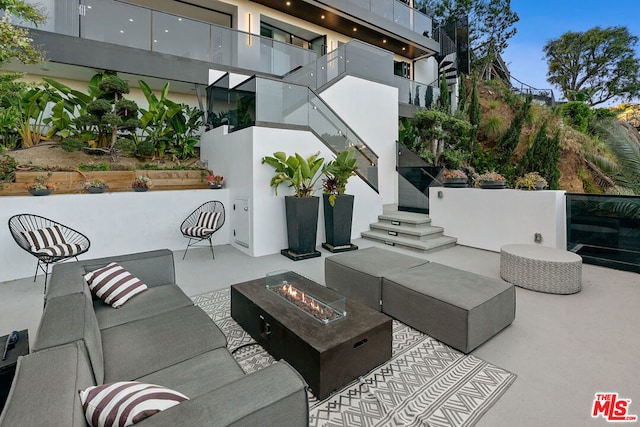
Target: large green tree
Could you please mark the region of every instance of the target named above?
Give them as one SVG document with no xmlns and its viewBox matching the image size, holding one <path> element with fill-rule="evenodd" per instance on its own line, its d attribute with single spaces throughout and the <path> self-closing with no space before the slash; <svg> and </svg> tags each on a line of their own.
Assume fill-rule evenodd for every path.
<svg viewBox="0 0 640 427">
<path fill-rule="evenodd" d="M 612 27 L 604 28 L 596 27 L 584 32 L 568 32 L 556 39 L 549 41 L 543 48 L 549 69 L 547 76 L 550 83 L 560 88 L 564 96 L 569 100 L 577 100 L 586 102 L 592 106 L 600 104 L 615 98 L 620 98 L 628 100 L 640 96 L 640 61 L 635 55 L 635 47 L 639 38 L 632 35 L 626 27 Z"/>
<path fill-rule="evenodd" d="M 26 64 L 39 62 L 43 60 L 44 56 L 40 50 L 34 46 L 28 30 L 13 23 L 16 22 L 21 23 L 28 22 L 37 25 L 45 21 L 46 17 L 39 8 L 20 0 L 0 0 L 0 10 L 3 14 L 0 18 L 0 68 L 11 61 L 16 60 Z M 0 146 L 11 148 L 16 146 L 19 139 L 16 123 L 22 118 L 22 114 L 15 104 L 20 98 L 15 95 L 26 89 L 26 83 L 19 81 L 20 73 L 3 73 L 0 77 Z"/>
<path fill-rule="evenodd" d="M 469 44 L 472 54 L 472 68 L 482 73 L 486 71 L 492 62 L 502 54 L 508 46 L 508 42 L 516 33 L 515 25 L 519 20 L 517 13 L 511 10 L 511 0 L 419 0 L 416 4 L 416 8 L 425 8 L 427 12 L 432 15 L 437 25 L 446 25 L 468 17 L 469 27 Z"/>
<path fill-rule="evenodd" d="M 0 67 L 9 62 L 16 59 L 25 64 L 39 62 L 43 60 L 44 56 L 41 50 L 37 47 L 33 45 L 33 41 L 30 36 L 28 29 L 14 24 L 14 22 L 21 23 L 30 23 L 36 26 L 42 23 L 46 22 L 46 14 L 38 7 L 21 0 L 0 0 L 0 9 L 4 13 L 0 21 Z"/>
</svg>

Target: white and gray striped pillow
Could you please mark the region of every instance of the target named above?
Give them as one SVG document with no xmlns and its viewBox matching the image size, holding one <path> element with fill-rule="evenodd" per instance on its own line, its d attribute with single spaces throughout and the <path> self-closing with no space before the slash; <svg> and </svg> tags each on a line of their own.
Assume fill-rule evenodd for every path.
<svg viewBox="0 0 640 427">
<path fill-rule="evenodd" d="M 215 230 L 207 228 L 195 226 L 193 227 L 188 227 L 184 229 L 183 228 L 183 233 L 189 236 L 196 237 L 205 237 L 213 233 Z"/>
<path fill-rule="evenodd" d="M 196 227 L 201 227 L 207 229 L 215 230 L 219 219 L 221 215 L 220 212 L 200 212 L 196 225 Z"/>
<path fill-rule="evenodd" d="M 131 274 L 118 264 L 113 262 L 106 266 L 88 273 L 83 276 L 87 282 L 92 293 L 114 308 L 118 308 L 134 296 L 148 289 L 146 285 L 136 277 Z"/>
<path fill-rule="evenodd" d="M 79 253 L 86 248 L 81 245 L 73 243 L 67 243 L 59 226 L 55 225 L 54 226 L 35 230 L 31 230 L 22 234 L 30 245 L 32 252 L 48 255 L 53 257 L 68 256 L 72 256 Z"/>
<path fill-rule="evenodd" d="M 28 242 L 34 252 L 44 248 L 66 243 L 59 226 L 55 225 L 54 226 L 23 232 L 24 237 Z"/>
<path fill-rule="evenodd" d="M 170 408 L 188 399 L 185 395 L 162 386 L 137 382 L 125 381 L 93 386 L 79 392 L 80 398 L 87 422 L 94 427 L 124 427 L 133 425 L 159 412 Z"/>
<path fill-rule="evenodd" d="M 65 256 L 72 256 L 79 253 L 85 249 L 82 245 L 76 244 L 63 243 L 61 244 L 54 245 L 35 250 L 34 252 L 56 257 Z"/>
<path fill-rule="evenodd" d="M 205 237 L 211 234 L 215 231 L 216 227 L 221 215 L 219 212 L 201 212 L 199 216 L 195 226 L 185 228 L 182 230 L 185 235 L 196 237 Z"/>
</svg>

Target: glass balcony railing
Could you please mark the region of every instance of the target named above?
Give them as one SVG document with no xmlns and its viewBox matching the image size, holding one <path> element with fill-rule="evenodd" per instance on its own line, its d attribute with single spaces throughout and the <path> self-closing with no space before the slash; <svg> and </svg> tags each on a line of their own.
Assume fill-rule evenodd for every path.
<svg viewBox="0 0 640 427">
<path fill-rule="evenodd" d="M 225 84 L 224 79 L 207 87 L 208 107 L 214 109 L 207 112 L 207 116 L 216 119 L 226 117 L 231 131 L 255 124 L 285 126 L 294 128 L 309 129 L 328 147 L 335 153 L 354 147 L 359 168 L 358 174 L 373 188 L 377 191 L 378 183 L 377 169 L 378 157 L 363 141 L 325 102 L 306 86 L 258 77 L 252 77 L 228 91 L 229 95 L 225 104 L 222 92 Z M 217 125 L 225 124 L 225 121 L 217 121 Z"/>
<path fill-rule="evenodd" d="M 296 68 L 313 62 L 318 57 L 314 51 L 260 36 L 164 12 L 111 0 L 83 0 L 79 6 L 78 0 L 50 0 L 43 4 L 49 16 L 48 22 L 38 28 L 42 30 L 156 52 L 174 55 L 231 67 L 238 67 L 253 71 L 277 75 L 282 75 Z"/>
<path fill-rule="evenodd" d="M 346 0 L 346 1 L 373 14 L 384 18 L 424 36 L 431 37 L 432 27 L 432 18 L 400 1 L 394 0 Z"/>
<path fill-rule="evenodd" d="M 582 257 L 584 262 L 629 271 L 640 272 L 640 196 L 566 194 L 567 249 L 575 252 Z"/>
<path fill-rule="evenodd" d="M 394 76 L 393 84 L 398 90 L 398 97 L 399 103 L 414 105 L 418 107 L 430 108 L 440 98 L 440 88 L 436 86 L 437 82 L 431 84 L 427 84 L 408 79 L 398 76 Z"/>
<path fill-rule="evenodd" d="M 285 77 L 286 81 L 310 87 L 313 91 L 322 88 L 343 75 L 347 74 L 382 83 L 391 85 L 393 81 L 393 53 L 357 40 L 353 40 L 348 43 L 329 53 Z"/>
</svg>

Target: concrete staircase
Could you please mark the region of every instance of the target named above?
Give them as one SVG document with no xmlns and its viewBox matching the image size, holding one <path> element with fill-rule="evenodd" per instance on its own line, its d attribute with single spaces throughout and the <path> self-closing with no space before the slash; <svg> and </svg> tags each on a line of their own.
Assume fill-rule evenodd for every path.
<svg viewBox="0 0 640 427">
<path fill-rule="evenodd" d="M 430 226 L 431 220 L 427 215 L 423 214 L 399 211 L 385 211 L 383 214 L 378 216 L 379 222 L 370 225 L 370 230 L 360 234 L 365 238 L 378 241 L 389 245 L 403 247 L 424 252 L 429 252 L 451 247 L 456 244 L 457 239 L 452 237 L 444 236 L 442 227 Z"/>
</svg>

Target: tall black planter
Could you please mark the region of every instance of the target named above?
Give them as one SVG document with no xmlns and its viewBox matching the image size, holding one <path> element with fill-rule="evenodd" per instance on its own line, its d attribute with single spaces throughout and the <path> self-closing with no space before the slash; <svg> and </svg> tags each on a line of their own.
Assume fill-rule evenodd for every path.
<svg viewBox="0 0 640 427">
<path fill-rule="evenodd" d="M 352 220 L 354 199 L 354 195 L 337 195 L 333 207 L 329 202 L 329 195 L 323 194 L 323 200 L 326 242 L 321 245 L 332 253 L 354 250 L 359 248 L 350 242 L 352 227 Z"/>
<path fill-rule="evenodd" d="M 315 249 L 317 232 L 319 199 L 318 197 L 310 197 L 300 198 L 292 196 L 285 196 L 285 205 L 287 225 L 288 244 L 289 248 L 281 250 L 282 254 L 295 261 L 305 259 L 321 256 L 321 253 Z"/>
</svg>

